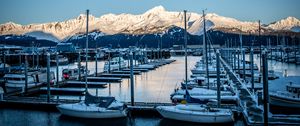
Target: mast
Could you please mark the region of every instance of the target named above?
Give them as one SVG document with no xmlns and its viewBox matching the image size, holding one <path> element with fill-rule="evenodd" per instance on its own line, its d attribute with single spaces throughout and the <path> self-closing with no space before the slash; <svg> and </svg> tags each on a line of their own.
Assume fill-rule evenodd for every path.
<svg viewBox="0 0 300 126">
<path fill-rule="evenodd" d="M 259 48 L 260 52 L 260 66 L 259 67 L 261 68 L 259 68 L 261 71 L 262 61 L 262 52 L 261 47 L 262 49 L 261 45 L 262 46 L 260 35 L 261 34 L 260 31 L 261 33 L 260 20 L 258 20 L 258 40 L 260 44 L 260 48 L 259 46 L 260 50 Z"/>
<path fill-rule="evenodd" d="M 87 60 L 88 62 L 88 24 L 89 10 L 86 10 L 86 67 L 85 65 L 86 69 L 84 72 L 85 72 L 85 90 L 87 93 L 87 77 L 88 65 Z"/>
<path fill-rule="evenodd" d="M 185 49 L 185 83 L 186 87 L 185 85 L 186 89 L 186 94 L 187 92 L 187 85 L 188 87 L 187 82 L 187 78 L 188 80 L 187 73 L 187 35 L 186 20 L 186 14 L 187 10 L 184 10 L 184 27 L 185 31 L 184 29 L 184 35 Z"/>
<path fill-rule="evenodd" d="M 208 63 L 208 52 L 207 47 L 208 49 L 206 39 L 206 30 L 205 26 L 206 28 L 205 19 L 205 14 L 203 9 L 202 13 L 203 11 L 203 30 L 204 34 L 203 35 L 203 39 L 205 46 L 205 56 L 206 60 L 205 58 L 206 64 L 206 69 L 207 83 L 207 87 L 209 90 L 209 78 Z"/>
</svg>

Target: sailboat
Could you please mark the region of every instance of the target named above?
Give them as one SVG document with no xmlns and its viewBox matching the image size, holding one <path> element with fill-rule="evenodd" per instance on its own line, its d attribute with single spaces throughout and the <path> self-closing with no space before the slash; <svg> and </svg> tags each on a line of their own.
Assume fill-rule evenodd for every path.
<svg viewBox="0 0 300 126">
<path fill-rule="evenodd" d="M 156 107 L 156 110 L 165 118 L 183 121 L 201 123 L 226 123 L 231 122 L 234 120 L 232 111 L 230 109 L 214 108 L 213 109 L 208 106 L 199 104 L 179 104 L 175 106 L 160 106 Z M 187 58 L 186 47 L 185 49 L 185 78 L 187 84 Z M 184 15 L 185 37 L 185 48 L 187 44 L 186 27 L 186 11 L 184 11 Z M 204 37 L 205 35 L 205 20 L 204 13 L 203 11 L 204 33 Z M 189 95 L 186 87 L 186 92 L 187 96 L 190 96 Z M 188 97 L 185 98 L 187 98 L 188 101 Z"/>
<path fill-rule="evenodd" d="M 87 72 L 85 72 L 85 83 L 86 81 L 85 88 L 85 100 L 81 102 L 72 104 L 61 104 L 57 106 L 57 109 L 64 115 L 76 117 L 85 118 L 113 118 L 126 117 L 127 115 L 127 108 L 125 104 L 117 101 L 114 97 L 101 97 L 93 96 L 88 92 L 87 87 Z M 86 33 L 87 38 L 86 43 L 86 70 L 87 68 L 87 61 L 88 35 L 88 29 L 87 30 Z M 87 10 L 87 27 L 88 28 L 88 20 L 88 16 L 89 10 Z"/>
<path fill-rule="evenodd" d="M 76 117 L 85 118 L 113 118 L 126 117 L 127 115 L 127 109 L 125 104 L 117 101 L 114 97 L 102 97 L 92 96 L 90 93 L 86 92 L 85 96 L 85 100 L 81 102 L 72 104 L 62 104 L 57 106 L 58 110 L 64 115 Z"/>
</svg>

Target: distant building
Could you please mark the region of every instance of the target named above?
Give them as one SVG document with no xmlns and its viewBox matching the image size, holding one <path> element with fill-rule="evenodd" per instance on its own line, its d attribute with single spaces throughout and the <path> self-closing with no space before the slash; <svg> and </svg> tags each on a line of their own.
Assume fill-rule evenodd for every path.
<svg viewBox="0 0 300 126">
<path fill-rule="evenodd" d="M 60 52 L 75 52 L 76 48 L 75 47 L 72 43 L 58 43 L 56 47 L 57 51 Z"/>
</svg>

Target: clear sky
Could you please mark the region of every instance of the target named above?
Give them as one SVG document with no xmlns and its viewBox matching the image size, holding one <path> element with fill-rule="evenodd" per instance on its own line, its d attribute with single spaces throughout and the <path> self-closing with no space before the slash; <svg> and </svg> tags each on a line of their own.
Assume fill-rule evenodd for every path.
<svg viewBox="0 0 300 126">
<path fill-rule="evenodd" d="M 90 10 L 91 14 L 98 17 L 104 14 L 111 13 L 119 14 L 122 13 L 141 14 L 149 9 L 159 5 L 164 6 L 166 10 L 175 11 L 181 11 L 185 9 L 192 12 L 200 13 L 203 9 L 207 8 L 208 13 L 212 12 L 222 16 L 230 17 L 245 21 L 256 21 L 259 19 L 264 23 L 268 23 L 291 16 L 293 16 L 300 19 L 300 0 L 0 0 L 0 24 L 10 21 L 21 24 L 42 23 L 56 21 L 62 21 L 76 17 L 80 14 L 85 12 L 86 8 Z"/>
</svg>

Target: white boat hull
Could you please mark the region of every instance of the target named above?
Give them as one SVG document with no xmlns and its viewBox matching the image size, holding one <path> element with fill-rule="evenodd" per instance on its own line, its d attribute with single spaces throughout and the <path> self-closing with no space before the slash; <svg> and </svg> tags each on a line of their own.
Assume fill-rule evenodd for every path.
<svg viewBox="0 0 300 126">
<path fill-rule="evenodd" d="M 126 117 L 127 115 L 127 111 L 126 109 L 122 110 L 106 110 L 100 109 L 96 110 L 82 109 L 78 109 L 74 108 L 74 109 L 64 106 L 65 104 L 63 105 L 61 105 L 57 106 L 58 110 L 62 113 L 61 114 L 74 117 L 85 118 L 117 118 Z"/>
<path fill-rule="evenodd" d="M 194 110 L 187 110 L 177 109 L 176 106 L 160 106 L 156 108 L 159 113 L 165 118 L 177 120 L 182 121 L 192 122 L 199 123 L 227 123 L 232 122 L 234 121 L 232 113 L 218 114 L 209 114 L 209 112 L 198 112 Z"/>
</svg>

